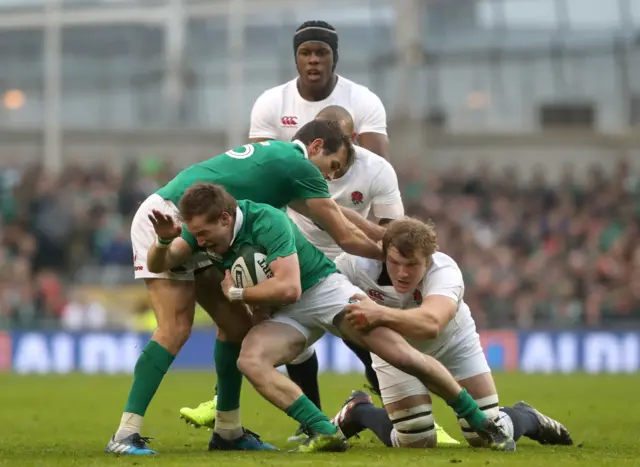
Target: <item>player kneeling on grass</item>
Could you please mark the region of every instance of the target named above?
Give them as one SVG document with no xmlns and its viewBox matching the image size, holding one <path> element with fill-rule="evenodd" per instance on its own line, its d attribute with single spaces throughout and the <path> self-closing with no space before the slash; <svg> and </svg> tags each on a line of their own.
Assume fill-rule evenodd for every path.
<svg viewBox="0 0 640 467">
<path fill-rule="evenodd" d="M 394 365 L 417 377 L 425 385 L 448 401 L 459 417 L 463 418 L 496 449 L 510 450 L 515 447 L 512 439 L 481 411 L 476 403 L 457 383 L 441 364 L 410 346 L 397 332 L 388 328 L 378 327 L 367 333 L 358 332 L 349 320 L 343 319 L 343 311 L 352 296 L 363 293 L 337 271 L 335 264 L 307 240 L 284 212 L 268 206 L 245 201 L 236 202 L 222 187 L 211 184 L 199 184 L 187 189 L 180 203 L 180 210 L 188 229 L 196 236 L 188 241 L 194 251 L 201 247 L 211 248 L 222 257 L 222 263 L 227 270 L 222 286 L 223 293 L 233 302 L 242 302 L 252 305 L 284 305 L 267 320 L 253 327 L 244 339 L 237 365 L 260 394 L 306 428 L 310 436 L 295 452 L 342 451 L 348 447 L 345 436 L 302 392 L 296 384 L 274 368 L 290 362 L 327 332 L 354 340 Z M 242 247 L 263 249 L 270 272 L 266 279 L 254 286 L 243 288 L 236 286 L 228 270 L 242 253 Z"/>
<path fill-rule="evenodd" d="M 571 445 L 573 441 L 565 427 L 522 401 L 511 407 L 499 407 L 497 391 L 469 309 L 463 299 L 464 285 L 462 274 L 456 262 L 446 254 L 437 251 L 436 234 L 432 226 L 413 219 L 403 219 L 391 222 L 383 240 L 384 262 L 344 254 L 336 259 L 336 266 L 355 285 L 368 292 L 378 303 L 365 296 L 358 296 L 359 302 L 348 306 L 346 319 L 362 331 L 372 333 L 381 327 L 392 329 L 424 355 L 436 358 L 474 399 L 484 414 L 499 425 L 514 440 L 526 436 L 543 444 Z M 374 407 L 370 397 L 365 391 L 354 391 L 334 419 L 347 438 L 367 429 L 372 430 L 383 443 L 390 447 L 431 447 L 436 445 L 436 434 L 429 390 L 420 380 L 374 354 L 374 368 L 378 376 L 384 409 Z M 477 435 L 458 411 L 458 419 L 465 438 L 473 446 L 486 445 L 486 441 Z"/>
</svg>

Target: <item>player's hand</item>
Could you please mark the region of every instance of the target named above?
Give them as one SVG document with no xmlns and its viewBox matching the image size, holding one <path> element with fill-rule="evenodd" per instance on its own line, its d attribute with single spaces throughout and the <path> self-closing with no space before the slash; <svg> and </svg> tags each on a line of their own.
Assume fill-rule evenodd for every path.
<svg viewBox="0 0 640 467">
<path fill-rule="evenodd" d="M 345 319 L 356 329 L 365 332 L 381 325 L 382 323 L 383 314 L 382 307 L 366 296 L 361 294 L 355 294 L 350 298 L 351 303 L 344 307 L 346 312 Z"/>
<path fill-rule="evenodd" d="M 225 276 L 222 282 L 221 281 L 221 286 L 223 293 L 227 299 L 231 301 L 231 297 L 229 295 L 229 289 L 236 286 L 233 280 L 229 269 L 225 271 Z"/>
<path fill-rule="evenodd" d="M 158 237 L 163 240 L 170 241 L 180 236 L 182 229 L 180 225 L 175 223 L 173 219 L 169 214 L 165 214 L 158 210 L 154 210 L 147 216 L 151 222 Z"/>
</svg>

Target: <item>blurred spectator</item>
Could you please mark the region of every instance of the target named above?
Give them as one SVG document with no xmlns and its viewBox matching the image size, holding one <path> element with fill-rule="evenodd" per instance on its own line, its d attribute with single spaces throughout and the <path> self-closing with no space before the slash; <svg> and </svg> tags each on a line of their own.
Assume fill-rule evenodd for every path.
<svg viewBox="0 0 640 467">
<path fill-rule="evenodd" d="M 89 168 L 70 162 L 57 179 L 45 173 L 40 166 L 23 167 L 13 163 L 0 170 L 0 221 L 2 229 L 0 236 L 0 327 L 63 326 L 68 329 L 99 328 L 107 323 L 104 307 L 100 303 L 88 301 L 80 292 L 74 292 L 70 301 L 67 286 L 85 283 L 110 284 L 132 281 L 131 266 L 132 251 L 129 239 L 130 221 L 140 202 L 172 176 L 172 168 L 156 160 L 150 159 L 143 163 L 144 170 L 139 170 L 136 163 L 129 164 L 119 174 L 103 163 Z"/>
<path fill-rule="evenodd" d="M 599 166 L 591 167 L 583 184 L 574 167 L 565 167 L 560 183 L 552 187 L 542 169 L 535 170 L 528 179 L 518 179 L 515 169 L 495 170 L 487 163 L 470 172 L 461 166 L 442 173 L 419 174 L 419 163 L 397 169 L 408 214 L 436 222 L 441 250 L 453 256 L 461 266 L 466 282 L 465 296 L 480 327 L 536 327 L 622 326 L 640 318 L 640 180 L 623 159 L 613 174 L 607 176 Z M 115 322 L 128 326 L 120 314 L 130 315 L 132 328 L 152 329 L 156 323 L 145 302 L 126 310 L 106 311 L 103 304 L 89 300 L 80 290 L 83 284 L 107 286 L 133 282 L 129 236 L 130 223 L 139 203 L 174 175 L 175 169 L 152 157 L 125 166 L 119 174 L 103 163 L 89 168 L 70 162 L 58 179 L 48 175 L 39 167 L 24 167 L 12 162 L 0 170 L 0 327 L 63 326 L 68 329 L 99 328 Z M 201 312 L 203 326 L 212 322 Z"/>
<path fill-rule="evenodd" d="M 417 195 L 416 184 L 419 174 L 401 175 L 400 179 L 405 185 L 407 212 L 418 217 L 431 219 L 436 223 L 441 250 L 452 255 L 462 268 L 466 282 L 465 296 L 480 327 L 565 327 L 623 325 L 627 322 L 640 320 L 640 256 L 640 183 L 626 161 L 621 161 L 615 173 L 609 177 L 598 167 L 591 167 L 585 185 L 576 183 L 572 167 L 566 167 L 562 183 L 550 187 L 541 168 L 527 182 L 517 182 L 515 171 L 508 169 L 501 174 L 494 174 L 487 165 L 467 175 L 461 166 L 442 174 L 429 174 L 425 189 Z"/>
</svg>

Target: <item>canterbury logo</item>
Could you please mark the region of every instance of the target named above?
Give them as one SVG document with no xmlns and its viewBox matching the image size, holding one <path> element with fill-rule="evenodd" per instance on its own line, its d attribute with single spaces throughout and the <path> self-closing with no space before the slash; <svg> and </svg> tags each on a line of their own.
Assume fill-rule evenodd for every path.
<svg viewBox="0 0 640 467">
<path fill-rule="evenodd" d="M 281 122 L 283 126 L 297 126 L 297 117 L 293 116 L 284 116 L 281 118 Z"/>
</svg>

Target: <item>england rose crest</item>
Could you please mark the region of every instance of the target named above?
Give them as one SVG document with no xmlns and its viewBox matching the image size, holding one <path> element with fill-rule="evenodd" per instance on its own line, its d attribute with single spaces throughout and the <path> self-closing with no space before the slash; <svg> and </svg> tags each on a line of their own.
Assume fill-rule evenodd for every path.
<svg viewBox="0 0 640 467">
<path fill-rule="evenodd" d="M 358 191 L 355 191 L 351 193 L 351 198 L 352 202 L 354 205 L 358 205 L 363 203 L 363 195 L 362 193 Z"/>
</svg>

